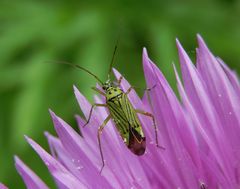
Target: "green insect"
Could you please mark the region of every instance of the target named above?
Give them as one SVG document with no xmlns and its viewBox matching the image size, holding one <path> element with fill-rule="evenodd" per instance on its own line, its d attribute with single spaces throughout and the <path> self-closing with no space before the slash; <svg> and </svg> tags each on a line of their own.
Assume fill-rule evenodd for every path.
<svg viewBox="0 0 240 189">
<path fill-rule="evenodd" d="M 154 116 L 150 113 L 145 111 L 134 108 L 128 98 L 128 95 L 134 87 L 130 87 L 125 93 L 121 88 L 120 85 L 123 78 L 121 76 L 117 82 L 112 82 L 110 79 L 110 75 L 112 72 L 112 68 L 115 52 L 116 54 L 117 45 L 115 47 L 111 63 L 109 67 L 108 78 L 107 82 L 102 82 L 97 76 L 88 70 L 78 65 L 73 64 L 65 62 L 61 62 L 61 63 L 70 65 L 78 68 L 84 71 L 93 76 L 96 80 L 100 82 L 102 90 L 95 87 L 91 88 L 106 98 L 106 104 L 99 104 L 97 103 L 93 104 L 90 110 L 89 116 L 85 125 L 86 126 L 89 122 L 91 118 L 94 107 L 104 107 L 108 109 L 110 114 L 107 117 L 99 127 L 98 130 L 98 135 L 97 135 L 100 152 L 102 162 L 102 166 L 100 172 L 101 173 L 105 164 L 102 150 L 101 141 L 101 135 L 104 128 L 108 122 L 112 119 L 118 131 L 126 146 L 135 154 L 139 156 L 143 155 L 145 151 L 146 147 L 146 139 L 144 135 L 140 121 L 137 114 L 141 114 L 147 116 L 151 118 L 153 123 L 155 134 L 156 146 L 165 149 L 164 147 L 158 145 L 158 141 L 157 130 Z"/>
</svg>

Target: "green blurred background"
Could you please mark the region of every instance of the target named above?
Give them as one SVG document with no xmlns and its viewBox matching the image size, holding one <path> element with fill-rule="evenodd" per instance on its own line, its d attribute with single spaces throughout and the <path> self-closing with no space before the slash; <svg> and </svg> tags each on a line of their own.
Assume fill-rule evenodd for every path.
<svg viewBox="0 0 240 189">
<path fill-rule="evenodd" d="M 141 57 L 143 45 L 147 47 L 150 56 L 162 70 L 173 87 L 175 87 L 175 81 L 171 62 L 178 62 L 175 40 L 177 36 L 191 57 L 195 59 L 196 33 L 201 33 L 211 50 L 225 60 L 229 66 L 239 72 L 240 48 L 240 2 L 235 0 L 207 1 L 152 1 L 129 1 L 125 0 L 111 1 L 82 1 L 78 2 L 72 1 L 36 1 L 18 0 L 6 1 L 1 0 L 0 5 L 0 180 L 11 188 L 24 188 L 23 182 L 14 169 L 13 154 L 19 155 L 51 188 L 55 187 L 53 182 L 44 165 L 23 138 L 24 133 L 33 138 L 45 148 L 48 149 L 46 140 L 43 134 L 46 130 L 54 134 L 52 123 L 48 111 L 48 107 L 76 128 L 76 123 L 74 119 L 74 114 L 81 114 L 76 102 L 72 87 L 74 83 L 91 102 L 94 92 L 89 88 L 95 85 L 95 81 L 85 73 L 67 66 L 46 63 L 47 60 L 63 60 L 75 63 L 90 69 L 101 78 L 105 79 L 115 43 L 119 34 L 120 36 L 119 48 L 117 52 L 115 66 L 129 81 L 133 85 L 143 87 L 145 86 L 142 68 Z"/>
</svg>

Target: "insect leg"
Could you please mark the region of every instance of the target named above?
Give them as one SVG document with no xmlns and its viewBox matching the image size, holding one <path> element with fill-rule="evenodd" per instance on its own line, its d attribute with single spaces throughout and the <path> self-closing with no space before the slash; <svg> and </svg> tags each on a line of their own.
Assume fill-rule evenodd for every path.
<svg viewBox="0 0 240 189">
<path fill-rule="evenodd" d="M 136 113 L 137 113 L 147 116 L 151 117 L 152 119 L 155 132 L 155 136 L 156 146 L 160 148 L 165 149 L 165 148 L 159 145 L 158 140 L 158 134 L 156 124 L 155 119 L 153 115 L 154 114 L 152 114 L 148 112 L 143 111 L 138 109 L 135 109 Z"/>
<path fill-rule="evenodd" d="M 89 116 L 86 123 L 85 123 L 83 127 L 85 127 L 89 122 L 91 118 L 94 107 L 98 106 L 101 107 L 107 107 L 107 105 L 105 104 L 100 104 L 96 103 L 94 104 L 93 104 L 90 110 Z"/>
<path fill-rule="evenodd" d="M 104 96 L 106 96 L 106 94 L 102 91 L 99 89 L 95 87 L 92 87 L 93 90 Z"/>
<path fill-rule="evenodd" d="M 152 111 L 153 111 L 153 107 L 152 102 L 150 97 L 150 93 L 149 92 L 154 88 L 155 88 L 157 84 L 156 83 L 153 87 L 149 88 L 146 88 L 142 90 L 146 91 L 147 97 L 148 100 Z M 128 95 L 132 89 L 137 89 L 135 88 L 143 89 L 141 88 L 132 86 L 127 90 L 126 95 Z M 155 124 L 154 128 L 156 128 L 156 125 L 155 123 L 154 126 Z M 153 119 L 154 121 L 154 116 Z M 156 130 L 158 129 L 154 129 Z"/>
<path fill-rule="evenodd" d="M 119 87 L 122 81 L 123 77 L 124 76 L 120 76 L 120 77 L 117 82 L 117 83 Z"/>
<path fill-rule="evenodd" d="M 125 94 L 128 95 L 131 91 L 131 90 L 135 88 L 136 87 L 131 86 L 126 92 Z"/>
<path fill-rule="evenodd" d="M 102 124 L 98 129 L 98 141 L 100 153 L 102 162 L 102 166 L 100 171 L 100 175 L 102 171 L 105 164 L 104 161 L 103 154 L 102 150 L 100 136 L 101 138 L 102 131 L 104 127 L 110 119 L 111 117 L 111 115 L 107 115 L 109 116 L 104 120 Z"/>
<path fill-rule="evenodd" d="M 155 87 L 157 85 L 152 86 L 154 87 L 149 88 L 145 88 L 145 89 L 138 87 L 132 86 L 126 91 L 126 95 L 128 95 L 131 91 L 133 89 L 141 89 L 148 92 Z M 149 95 L 148 93 L 146 94 Z"/>
</svg>

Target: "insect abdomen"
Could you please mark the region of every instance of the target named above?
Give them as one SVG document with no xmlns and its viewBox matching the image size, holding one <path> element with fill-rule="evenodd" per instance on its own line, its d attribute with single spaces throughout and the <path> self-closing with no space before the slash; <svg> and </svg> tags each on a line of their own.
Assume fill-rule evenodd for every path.
<svg viewBox="0 0 240 189">
<path fill-rule="evenodd" d="M 135 111 L 129 101 L 126 95 L 124 93 L 120 96 L 118 96 L 107 101 L 107 106 L 108 104 L 109 111 L 113 119 L 120 134 L 128 148 L 135 154 L 138 155 L 143 155 L 145 151 L 146 145 L 146 140 L 143 134 L 140 122 L 137 116 Z"/>
<path fill-rule="evenodd" d="M 120 133 L 124 141 L 128 144 L 128 140 L 129 136 L 128 137 L 129 129 L 129 123 L 126 116 L 125 115 L 121 107 L 121 103 L 120 100 L 116 99 L 113 99 L 107 102 L 107 103 L 109 111 L 117 128 L 117 129 Z"/>
</svg>

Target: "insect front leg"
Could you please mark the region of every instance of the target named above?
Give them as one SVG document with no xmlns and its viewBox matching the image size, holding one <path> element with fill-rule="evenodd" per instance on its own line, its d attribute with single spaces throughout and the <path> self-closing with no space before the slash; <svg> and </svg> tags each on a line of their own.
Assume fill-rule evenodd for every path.
<svg viewBox="0 0 240 189">
<path fill-rule="evenodd" d="M 100 175 L 102 171 L 105 164 L 104 161 L 102 149 L 101 145 L 101 141 L 100 136 L 101 138 L 102 131 L 104 127 L 108 122 L 111 118 L 111 115 L 107 115 L 109 116 L 104 120 L 102 124 L 98 129 L 98 141 L 100 153 L 102 162 L 102 166 L 100 171 Z"/>
<path fill-rule="evenodd" d="M 89 122 L 91 118 L 94 107 L 98 106 L 99 107 L 107 107 L 107 105 L 105 104 L 100 104 L 96 103 L 94 104 L 93 104 L 90 110 L 89 116 L 86 123 L 85 123 L 83 127 L 85 127 Z"/>
<path fill-rule="evenodd" d="M 157 85 L 152 86 L 154 87 L 148 88 L 143 89 L 139 87 L 131 86 L 130 87 L 126 92 L 126 96 L 127 95 L 131 92 L 132 89 L 141 89 L 145 91 L 147 91 L 147 96 L 148 94 L 149 96 L 148 92 L 155 87 Z"/>
<path fill-rule="evenodd" d="M 128 95 L 131 91 L 131 90 L 135 88 L 136 87 L 131 86 L 126 92 L 125 94 Z"/>
<path fill-rule="evenodd" d="M 122 81 L 123 77 L 124 76 L 120 76 L 120 77 L 117 82 L 117 83 L 119 87 Z"/>
<path fill-rule="evenodd" d="M 93 90 L 104 96 L 106 96 L 106 94 L 102 91 L 96 87 L 92 87 Z"/>
<path fill-rule="evenodd" d="M 165 150 L 165 148 L 159 145 L 158 140 L 158 134 L 156 124 L 155 119 L 153 115 L 154 114 L 152 114 L 148 112 L 143 111 L 138 109 L 135 109 L 136 113 L 138 113 L 146 116 L 151 117 L 151 120 L 152 118 L 155 134 L 155 136 L 156 146 L 160 148 Z"/>
</svg>

